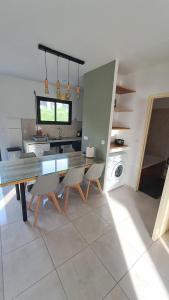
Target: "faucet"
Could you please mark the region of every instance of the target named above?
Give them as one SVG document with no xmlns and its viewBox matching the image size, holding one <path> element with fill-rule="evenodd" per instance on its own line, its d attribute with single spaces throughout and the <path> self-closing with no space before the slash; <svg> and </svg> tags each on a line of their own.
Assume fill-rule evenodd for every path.
<svg viewBox="0 0 169 300">
<path fill-rule="evenodd" d="M 62 139 L 62 129 L 63 128 L 59 127 L 57 128 L 59 133 L 58 132 L 59 136 L 59 139 Z"/>
</svg>

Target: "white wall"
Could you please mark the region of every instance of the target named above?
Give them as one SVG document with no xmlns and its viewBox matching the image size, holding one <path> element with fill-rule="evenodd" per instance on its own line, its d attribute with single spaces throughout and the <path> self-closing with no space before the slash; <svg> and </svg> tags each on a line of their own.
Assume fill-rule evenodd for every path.
<svg viewBox="0 0 169 300">
<path fill-rule="evenodd" d="M 3 150 L 7 148 L 5 147 L 21 144 L 22 137 L 21 134 L 21 127 L 20 122 L 21 118 L 29 119 L 35 119 L 35 102 L 34 89 L 38 95 L 44 96 L 44 88 L 43 83 L 35 81 L 27 80 L 15 77 L 0 75 L 0 149 Z M 82 100 L 72 99 L 72 120 L 76 119 L 81 122 L 82 118 Z M 50 97 L 55 97 L 55 90 L 54 86 L 50 86 Z"/>
<path fill-rule="evenodd" d="M 137 93 L 131 94 L 125 97 L 131 98 L 131 104 L 134 111 L 130 116 L 131 128 L 131 133 L 130 143 L 131 149 L 129 150 L 128 157 L 127 167 L 128 171 L 128 175 L 125 183 L 135 188 L 137 179 L 137 170 L 140 159 L 141 146 L 142 146 L 144 130 L 146 113 L 147 101 L 149 96 L 164 93 L 169 93 L 169 63 L 164 64 L 157 65 L 150 68 L 146 69 L 124 76 L 119 76 L 118 82 L 126 86 L 134 89 Z"/>
</svg>

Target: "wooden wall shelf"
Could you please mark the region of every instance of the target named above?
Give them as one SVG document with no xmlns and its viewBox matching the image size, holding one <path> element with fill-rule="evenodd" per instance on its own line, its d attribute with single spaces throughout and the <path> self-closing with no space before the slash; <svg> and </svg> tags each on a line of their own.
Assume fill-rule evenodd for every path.
<svg viewBox="0 0 169 300">
<path fill-rule="evenodd" d="M 126 127 L 114 127 L 113 125 L 112 130 L 130 130 L 130 128 Z"/>
<path fill-rule="evenodd" d="M 132 111 L 134 110 L 130 109 L 123 107 L 115 107 L 114 110 L 116 112 L 134 112 Z"/>
<path fill-rule="evenodd" d="M 122 86 L 118 85 L 116 87 L 116 94 L 127 94 L 136 92 L 136 91 Z"/>
<path fill-rule="evenodd" d="M 126 145 L 117 145 L 113 143 L 111 143 L 110 146 L 110 153 L 119 152 L 124 151 L 129 149 L 130 148 Z"/>
</svg>

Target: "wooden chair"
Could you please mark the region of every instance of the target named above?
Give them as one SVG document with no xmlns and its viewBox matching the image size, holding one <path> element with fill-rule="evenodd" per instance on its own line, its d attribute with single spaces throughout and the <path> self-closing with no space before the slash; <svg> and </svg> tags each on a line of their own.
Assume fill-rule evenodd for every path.
<svg viewBox="0 0 169 300">
<path fill-rule="evenodd" d="M 93 164 L 88 170 L 84 176 L 84 180 L 85 178 L 88 182 L 86 193 L 86 199 L 87 201 L 90 187 L 91 184 L 96 184 L 101 194 L 102 192 L 102 188 L 99 180 L 102 175 L 104 168 L 104 163 L 95 163 L 97 164 Z"/>
<path fill-rule="evenodd" d="M 79 167 L 77 168 L 73 168 L 68 171 L 65 176 L 61 184 L 61 185 L 64 190 L 64 211 L 66 212 L 68 208 L 68 204 L 69 192 L 70 188 L 76 189 L 79 193 L 81 197 L 81 198 L 85 203 L 85 197 L 82 190 L 80 185 L 83 179 L 85 168 L 83 167 Z"/>
<path fill-rule="evenodd" d="M 39 211 L 42 200 L 42 196 L 46 195 L 48 198 L 53 204 L 60 214 L 61 213 L 62 213 L 58 200 L 58 197 L 56 193 L 55 192 L 57 188 L 59 185 L 59 177 L 57 173 L 53 173 L 55 174 L 44 175 L 39 177 L 33 186 L 31 191 L 32 197 L 30 202 L 28 206 L 28 209 L 31 209 L 31 206 L 34 199 L 36 196 L 36 202 L 34 214 L 34 226 L 36 226 L 38 219 Z"/>
<path fill-rule="evenodd" d="M 43 155 L 45 156 L 52 155 L 58 154 L 57 153 L 56 149 L 52 149 L 50 150 L 46 151 L 48 150 L 44 151 Z"/>
</svg>

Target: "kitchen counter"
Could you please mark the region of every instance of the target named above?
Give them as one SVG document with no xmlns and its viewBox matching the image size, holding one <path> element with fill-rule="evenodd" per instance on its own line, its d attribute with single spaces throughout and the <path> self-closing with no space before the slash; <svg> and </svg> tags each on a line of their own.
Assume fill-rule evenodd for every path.
<svg viewBox="0 0 169 300">
<path fill-rule="evenodd" d="M 70 142 L 77 141 L 81 141 L 82 138 L 80 137 L 64 137 L 60 139 L 58 138 L 54 139 L 53 137 L 52 139 L 48 138 L 48 140 L 44 141 L 35 141 L 31 139 L 25 140 L 22 142 L 29 144 L 29 145 L 32 144 L 43 144 L 50 143 L 48 144 L 55 143 Z"/>
<path fill-rule="evenodd" d="M 35 141 L 31 139 L 25 140 L 23 141 L 24 149 L 24 150 L 26 153 L 33 152 L 37 155 L 35 156 L 39 156 L 43 155 L 44 151 L 48 151 L 52 148 L 56 148 L 56 153 L 58 150 L 60 154 L 61 153 L 65 150 L 64 149 L 62 146 L 71 145 L 75 152 L 76 151 L 81 151 L 81 137 L 63 137 L 62 139 L 56 138 L 50 138 L 46 141 Z"/>
</svg>

